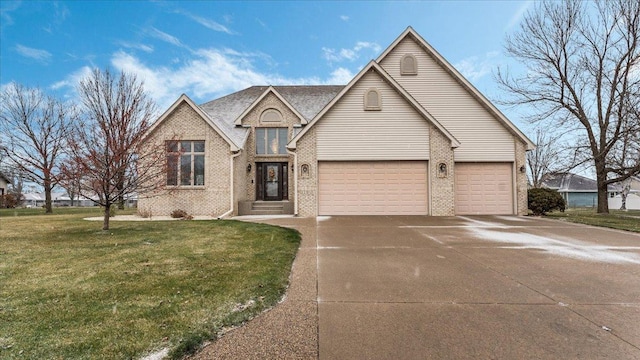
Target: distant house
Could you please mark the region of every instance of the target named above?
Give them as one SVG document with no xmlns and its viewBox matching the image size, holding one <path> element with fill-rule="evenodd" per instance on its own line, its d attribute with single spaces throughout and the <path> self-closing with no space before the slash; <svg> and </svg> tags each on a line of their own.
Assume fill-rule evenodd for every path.
<svg viewBox="0 0 640 360">
<path fill-rule="evenodd" d="M 8 185 L 10 181 L 9 180 L 4 174 L 0 173 L 0 196 L 2 196 L 7 193 Z"/>
<path fill-rule="evenodd" d="M 45 203 L 45 193 L 24 193 L 23 206 L 30 207 L 43 207 Z M 52 198 L 52 206 L 57 207 L 66 207 L 72 205 L 71 198 L 66 193 L 58 192 L 54 192 L 51 194 Z M 87 207 L 96 206 L 92 200 L 81 196 L 76 196 L 73 202 L 73 206 L 82 207 Z M 137 204 L 137 195 L 128 197 L 125 205 L 128 207 L 135 207 Z"/>
<path fill-rule="evenodd" d="M 626 202 L 626 208 L 630 210 L 640 210 L 640 176 L 635 176 L 630 178 L 631 183 L 630 186 L 630 191 L 627 197 Z M 610 192 L 609 201 L 609 209 L 620 209 L 622 204 L 621 192 L 623 188 L 623 184 L 617 184 L 615 191 Z"/>
<path fill-rule="evenodd" d="M 570 173 L 556 173 L 550 175 L 542 182 L 544 187 L 556 190 L 561 194 L 565 201 L 568 208 L 588 207 L 593 208 L 597 207 L 598 201 L 597 181 L 579 175 Z M 610 187 L 609 194 L 616 192 L 617 187 Z"/>
</svg>

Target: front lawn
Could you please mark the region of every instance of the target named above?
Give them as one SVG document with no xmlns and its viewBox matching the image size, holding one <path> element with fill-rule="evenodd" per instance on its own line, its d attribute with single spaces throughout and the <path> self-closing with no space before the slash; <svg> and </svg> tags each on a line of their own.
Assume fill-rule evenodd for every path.
<svg viewBox="0 0 640 360">
<path fill-rule="evenodd" d="M 137 358 L 163 348 L 173 349 L 176 356 L 210 338 L 222 327 L 239 323 L 273 305 L 281 298 L 287 286 L 289 273 L 300 239 L 297 231 L 265 225 L 225 221 L 111 222 L 111 231 L 101 232 L 102 223 L 82 220 L 85 216 L 96 216 L 96 208 L 59 215 L 27 215 L 0 213 L 0 359 L 18 359 L 112 359 Z"/>
<path fill-rule="evenodd" d="M 569 209 L 564 212 L 565 213 L 556 211 L 546 215 L 549 217 L 566 220 L 571 222 L 623 230 L 635 232 L 640 232 L 640 210 L 632 210 L 626 211 L 614 210 L 610 210 L 610 214 L 597 214 L 595 209 Z"/>
</svg>

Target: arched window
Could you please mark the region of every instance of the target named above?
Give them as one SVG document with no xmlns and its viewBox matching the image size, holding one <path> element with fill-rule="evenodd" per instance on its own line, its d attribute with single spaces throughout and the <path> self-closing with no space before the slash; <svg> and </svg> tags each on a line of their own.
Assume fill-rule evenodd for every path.
<svg viewBox="0 0 640 360">
<path fill-rule="evenodd" d="M 376 89 L 370 89 L 366 91 L 364 98 L 364 109 L 367 110 L 381 110 L 382 102 L 380 92 Z"/>
<path fill-rule="evenodd" d="M 401 75 L 417 75 L 417 61 L 415 57 L 411 54 L 407 54 L 402 57 L 400 65 L 400 71 Z"/>
<path fill-rule="evenodd" d="M 281 122 L 283 119 L 281 114 L 278 110 L 274 109 L 268 109 L 263 112 L 262 113 L 260 119 L 261 122 Z"/>
</svg>

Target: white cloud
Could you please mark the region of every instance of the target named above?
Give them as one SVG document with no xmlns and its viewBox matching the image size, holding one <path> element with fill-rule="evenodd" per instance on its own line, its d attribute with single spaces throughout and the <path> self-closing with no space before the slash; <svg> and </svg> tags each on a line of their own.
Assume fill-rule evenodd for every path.
<svg viewBox="0 0 640 360">
<path fill-rule="evenodd" d="M 346 15 L 340 15 L 340 17 L 339 15 L 340 19 L 346 22 L 347 21 L 351 18 L 350 17 Z"/>
<path fill-rule="evenodd" d="M 534 3 L 534 1 L 530 0 L 528 0 L 523 3 L 516 11 L 512 16 L 509 21 L 505 28 L 505 30 L 507 30 L 518 24 L 527 11 Z"/>
<path fill-rule="evenodd" d="M 206 27 L 214 31 L 227 33 L 228 34 L 233 34 L 233 32 L 225 26 L 215 21 L 195 15 L 185 11 L 179 10 L 177 12 L 188 17 L 193 20 Z"/>
<path fill-rule="evenodd" d="M 376 43 L 368 42 L 364 42 L 360 41 L 355 44 L 353 48 L 348 49 L 344 48 L 338 50 L 331 48 L 322 48 L 324 58 L 331 63 L 345 61 L 343 60 L 353 61 L 357 60 L 363 50 L 371 50 L 370 53 L 373 54 L 377 54 L 381 49 L 380 45 Z"/>
<path fill-rule="evenodd" d="M 351 81 L 355 75 L 349 70 L 345 68 L 340 67 L 332 72 L 330 78 L 326 82 L 326 84 L 337 85 L 344 85 Z"/>
<path fill-rule="evenodd" d="M 45 50 L 40 49 L 32 48 L 18 44 L 16 47 L 16 51 L 21 55 L 25 57 L 33 59 L 43 63 L 47 63 L 51 59 L 52 55 L 51 53 Z"/>
<path fill-rule="evenodd" d="M 153 46 L 144 44 L 142 43 L 134 43 L 123 41 L 117 41 L 116 44 L 126 48 L 141 50 L 148 53 L 152 53 L 154 50 Z"/>
<path fill-rule="evenodd" d="M 179 47 L 183 47 L 186 48 L 186 46 L 177 38 L 154 27 L 150 27 L 147 32 L 149 35 L 160 40 Z"/>
<path fill-rule="evenodd" d="M 51 85 L 50 84 L 50 89 L 54 90 L 58 90 L 67 87 L 74 89 L 80 81 L 86 78 L 91 75 L 92 69 L 88 66 L 84 66 L 69 75 L 63 80 L 57 82 Z"/>
<path fill-rule="evenodd" d="M 487 52 L 483 57 L 474 56 L 464 59 L 454 64 L 454 67 L 467 79 L 473 82 L 478 80 L 491 72 L 495 64 L 496 57 L 500 54 L 496 51 Z"/>
</svg>

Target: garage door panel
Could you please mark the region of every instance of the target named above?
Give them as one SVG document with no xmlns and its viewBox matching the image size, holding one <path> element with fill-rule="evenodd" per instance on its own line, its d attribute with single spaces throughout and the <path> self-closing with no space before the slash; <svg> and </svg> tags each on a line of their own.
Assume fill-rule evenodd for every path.
<svg viewBox="0 0 640 360">
<path fill-rule="evenodd" d="M 455 204 L 456 214 L 462 215 L 479 214 L 513 214 L 512 177 L 512 163 L 455 163 L 455 193 L 456 197 Z"/>
<path fill-rule="evenodd" d="M 417 214 L 423 215 L 428 213 L 427 179 L 427 163 L 420 161 L 381 161 L 377 162 L 319 162 L 319 215 L 348 215 Z"/>
</svg>

